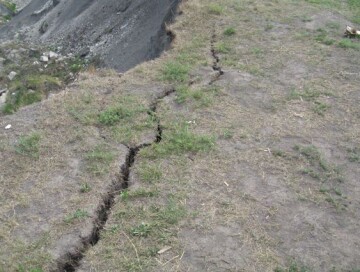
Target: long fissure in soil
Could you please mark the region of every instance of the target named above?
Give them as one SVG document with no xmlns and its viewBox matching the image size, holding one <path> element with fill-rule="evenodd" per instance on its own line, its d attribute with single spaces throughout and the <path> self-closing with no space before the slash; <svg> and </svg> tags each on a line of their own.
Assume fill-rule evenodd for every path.
<svg viewBox="0 0 360 272">
<path fill-rule="evenodd" d="M 217 52 L 215 48 L 216 36 L 215 30 L 214 32 L 211 39 L 211 54 L 213 58 L 213 64 L 212 68 L 213 70 L 218 72 L 220 77 L 221 75 L 225 74 L 224 73 L 220 65 L 219 66 L 220 61 L 220 57 L 219 57 Z"/>
<path fill-rule="evenodd" d="M 120 177 L 110 187 L 107 194 L 105 195 L 100 203 L 96 213 L 96 216 L 93 222 L 93 229 L 91 235 L 83 239 L 81 244 L 78 248 L 77 253 L 67 253 L 65 258 L 58 259 L 58 264 L 55 271 L 62 271 L 71 272 L 76 271 L 87 250 L 92 246 L 95 246 L 101 238 L 101 233 L 105 226 L 109 217 L 111 210 L 115 203 L 115 197 L 122 191 L 129 187 L 129 179 L 132 167 L 136 161 L 136 156 L 141 149 L 161 142 L 163 138 L 163 129 L 160 118 L 157 114 L 158 105 L 160 101 L 176 92 L 176 88 L 172 88 L 166 90 L 156 97 L 149 107 L 148 114 L 153 117 L 156 122 L 156 135 L 153 141 L 149 143 L 143 143 L 133 147 L 128 147 L 128 151 L 125 162 L 120 166 Z M 210 82 L 209 86 L 217 80 L 224 74 L 220 65 L 220 59 L 214 47 L 216 40 L 216 34 L 214 33 L 211 39 L 211 54 L 214 61 L 213 62 L 212 69 L 218 73 L 215 79 Z"/>
<path fill-rule="evenodd" d="M 137 154 L 141 149 L 158 143 L 162 141 L 162 135 L 163 129 L 159 118 L 156 113 L 159 102 L 176 91 L 175 89 L 170 89 L 157 96 L 153 103 L 150 104 L 148 114 L 155 118 L 157 125 L 156 130 L 157 130 L 155 138 L 151 143 L 143 143 L 137 146 L 129 148 L 124 164 L 121 165 L 120 170 L 120 176 L 110 187 L 106 195 L 105 195 L 100 203 L 96 213 L 96 216 L 93 222 L 93 229 L 90 235 L 82 240 L 81 245 L 79 245 L 76 253 L 69 252 L 65 254 L 65 258 L 61 258 L 58 262 L 56 269 L 53 271 L 60 271 L 73 272 L 78 268 L 83 257 L 86 252 L 91 246 L 95 246 L 101 238 L 101 233 L 105 226 L 112 208 L 115 203 L 115 197 L 122 191 L 129 187 L 129 178 L 131 173 L 131 169 L 135 162 Z"/>
</svg>

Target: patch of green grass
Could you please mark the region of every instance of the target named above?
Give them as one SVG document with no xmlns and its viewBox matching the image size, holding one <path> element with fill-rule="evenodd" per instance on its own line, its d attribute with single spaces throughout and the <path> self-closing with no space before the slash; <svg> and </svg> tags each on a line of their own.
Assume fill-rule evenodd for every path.
<svg viewBox="0 0 360 272">
<path fill-rule="evenodd" d="M 39 268 L 27 268 L 23 265 L 19 265 L 17 269 L 17 272 L 43 272 L 43 269 Z"/>
<path fill-rule="evenodd" d="M 343 196 L 338 187 L 339 182 L 342 182 L 343 177 L 342 176 L 339 167 L 326 161 L 316 147 L 312 145 L 306 146 L 301 146 L 297 145 L 293 148 L 302 155 L 308 161 L 309 165 L 302 169 L 301 173 L 309 176 L 314 179 L 318 180 L 321 184 L 322 187 L 318 190 L 322 193 L 326 193 L 328 199 L 331 199 L 331 201 L 326 200 L 333 204 L 336 208 L 340 207 L 341 199 Z M 324 189 L 324 184 L 326 184 L 327 189 Z"/>
<path fill-rule="evenodd" d="M 21 107 L 35 103 L 41 101 L 43 97 L 47 94 L 49 90 L 54 90 L 58 89 L 63 85 L 59 78 L 50 75 L 40 74 L 29 74 L 17 78 L 9 83 L 9 91 L 15 95 L 8 95 L 7 98 L 6 104 L 2 111 L 7 114 L 11 114 Z"/>
<path fill-rule="evenodd" d="M 165 207 L 165 208 L 157 210 L 156 215 L 155 213 L 155 218 L 167 224 L 172 225 L 176 224 L 186 215 L 186 211 L 184 207 L 183 206 L 178 204 L 175 200 L 170 198 L 169 202 L 168 203 Z"/>
<path fill-rule="evenodd" d="M 302 173 L 307 175 L 317 180 L 321 180 L 321 176 L 318 171 L 316 171 L 313 169 L 306 168 L 302 170 Z"/>
<path fill-rule="evenodd" d="M 224 11 L 224 7 L 218 4 L 214 3 L 210 4 L 209 4 L 207 8 L 208 8 L 208 13 L 216 15 L 221 15 Z"/>
<path fill-rule="evenodd" d="M 5 104 L 1 109 L 4 114 L 14 114 L 12 113 L 16 112 L 16 108 L 13 104 L 7 103 L 5 103 Z"/>
<path fill-rule="evenodd" d="M 327 45 L 331 45 L 335 43 L 335 40 L 331 38 L 329 38 L 327 32 L 323 29 L 318 29 L 317 32 L 318 33 L 315 37 L 315 40 L 323 44 Z"/>
<path fill-rule="evenodd" d="M 311 88 L 303 88 L 305 89 L 301 91 L 293 90 L 292 89 L 289 95 L 289 99 L 302 99 L 306 101 L 313 101 L 317 98 L 321 96 L 322 94 L 321 92 L 315 89 Z"/>
<path fill-rule="evenodd" d="M 223 131 L 222 136 L 222 138 L 226 139 L 229 140 L 227 139 L 232 139 L 234 136 L 235 132 L 233 128 L 227 128 Z"/>
<path fill-rule="evenodd" d="M 229 53 L 231 51 L 230 47 L 225 43 L 223 42 L 219 42 L 215 44 L 215 48 L 214 48 L 216 52 L 220 53 L 225 54 Z"/>
<path fill-rule="evenodd" d="M 3 18 L 5 21 L 10 21 L 12 17 L 12 16 L 8 14 L 9 15 L 4 15 Z"/>
<path fill-rule="evenodd" d="M 41 138 L 40 134 L 35 132 L 34 132 L 26 136 L 24 136 L 20 137 L 18 142 L 16 146 L 15 147 L 15 151 L 19 154 L 24 155 L 35 158 L 39 158 L 39 146 Z"/>
<path fill-rule="evenodd" d="M 324 116 L 325 112 L 330 108 L 330 106 L 322 102 L 317 100 L 319 97 L 323 95 L 330 96 L 333 94 L 329 92 L 322 92 L 315 89 L 306 87 L 304 90 L 300 91 L 295 90 L 291 90 L 289 95 L 288 98 L 290 100 L 294 99 L 298 99 L 303 100 L 308 102 L 312 102 L 313 106 L 312 108 L 313 112 L 314 112 L 321 116 Z"/>
<path fill-rule="evenodd" d="M 110 151 L 109 151 L 107 147 L 103 145 L 98 145 L 92 150 L 86 153 L 85 157 L 87 162 L 87 169 L 91 172 L 96 175 L 100 175 L 106 173 L 109 168 L 110 163 L 114 160 L 114 153 Z"/>
<path fill-rule="evenodd" d="M 87 193 L 91 191 L 92 190 L 91 186 L 87 183 L 82 183 L 84 184 L 81 184 L 80 188 L 80 192 L 83 193 Z"/>
<path fill-rule="evenodd" d="M 274 270 L 274 272 L 309 272 L 313 271 L 304 266 L 300 265 L 299 266 L 296 262 L 292 262 L 289 266 L 290 267 L 285 268 L 281 268 L 279 267 Z"/>
<path fill-rule="evenodd" d="M 340 2 L 341 1 L 333 0 L 305 0 L 306 2 L 317 5 L 322 6 L 328 8 L 336 9 L 341 7 Z"/>
<path fill-rule="evenodd" d="M 286 153 L 284 151 L 277 149 L 273 150 L 271 150 L 271 154 L 276 157 L 281 157 L 285 158 L 286 157 Z"/>
<path fill-rule="evenodd" d="M 196 106 L 207 106 L 211 105 L 214 99 L 218 92 L 218 88 L 214 87 L 210 87 L 201 89 L 192 89 L 187 86 L 179 86 L 176 93 L 176 97 L 175 101 L 180 104 L 184 104 L 185 102 L 194 101 Z"/>
<path fill-rule="evenodd" d="M 11 114 L 15 112 L 21 107 L 32 104 L 41 100 L 50 93 L 59 89 L 74 79 L 74 74 L 84 67 L 84 60 L 75 59 L 69 59 L 64 62 L 59 63 L 51 60 L 41 71 L 33 63 L 29 57 L 22 54 L 20 54 L 20 59 L 15 62 L 9 58 L 4 61 L 4 70 L 1 76 L 1 80 L 7 85 L 10 93 L 7 97 L 6 106 L 1 110 L 6 114 Z M 11 71 L 16 71 L 17 75 L 13 80 L 9 80 L 6 75 Z M 27 49 L 27 45 L 23 45 L 23 49 Z M 20 44 L 13 44 L 14 48 Z"/>
<path fill-rule="evenodd" d="M 6 114 L 12 114 L 17 111 L 20 107 L 28 105 L 41 101 L 43 96 L 40 92 L 35 91 L 31 91 L 22 89 L 19 89 L 14 92 L 15 95 L 8 96 L 6 103 L 2 109 L 2 112 Z"/>
<path fill-rule="evenodd" d="M 177 61 L 170 61 L 166 63 L 162 70 L 162 78 L 167 81 L 170 82 L 185 83 L 188 79 L 188 74 L 190 69 L 188 65 L 182 64 L 181 62 Z"/>
<path fill-rule="evenodd" d="M 360 1 L 356 0 L 348 0 L 348 4 L 353 14 L 353 22 L 359 24 L 360 24 Z"/>
<path fill-rule="evenodd" d="M 350 162 L 360 162 L 360 148 L 349 148 L 348 150 L 347 148 L 348 155 L 347 157 Z"/>
<path fill-rule="evenodd" d="M 297 145 L 293 148 L 297 151 L 299 151 L 299 153 L 308 159 L 312 164 L 317 163 L 320 159 L 321 161 L 321 155 L 319 151 L 316 147 L 312 145 L 308 146 L 301 146 Z"/>
<path fill-rule="evenodd" d="M 0 263 L 0 271 L 22 271 L 27 272 L 31 271 L 34 272 L 38 272 L 43 271 L 43 267 L 51 261 L 51 254 L 43 248 L 49 245 L 51 241 L 49 233 L 43 233 L 39 238 L 32 242 L 26 242 L 22 239 L 12 241 L 11 248 L 8 248 L 12 254 L 6 261 L 8 263 Z"/>
<path fill-rule="evenodd" d="M 151 164 L 143 163 L 137 168 L 137 172 L 141 180 L 148 183 L 154 183 L 160 181 L 162 177 L 162 171 L 160 165 L 155 164 Z"/>
<path fill-rule="evenodd" d="M 80 220 L 89 217 L 89 216 L 88 212 L 80 209 L 78 209 L 73 213 L 67 216 L 64 220 L 64 222 L 70 224 L 68 223 L 72 223 L 76 220 Z"/>
<path fill-rule="evenodd" d="M 77 73 L 81 71 L 85 66 L 85 60 L 79 57 L 77 57 L 75 58 L 70 60 L 69 64 L 70 70 L 73 73 Z"/>
<path fill-rule="evenodd" d="M 129 199 L 129 191 L 128 190 L 124 190 L 120 192 L 120 196 L 121 200 L 126 201 Z"/>
<path fill-rule="evenodd" d="M 293 148 L 297 151 L 309 161 L 312 166 L 317 166 L 320 170 L 324 171 L 328 174 L 332 173 L 333 172 L 335 174 L 339 174 L 339 170 L 335 167 L 331 166 L 322 156 L 318 149 L 316 147 L 312 145 L 306 146 L 299 146 L 297 145 Z M 312 170 L 308 170 L 310 174 Z"/>
<path fill-rule="evenodd" d="M 115 107 L 117 108 L 109 108 L 99 114 L 99 123 L 110 126 L 113 125 L 122 119 L 131 115 L 130 111 L 123 109 L 125 108 L 119 107 Z"/>
<path fill-rule="evenodd" d="M 142 223 L 132 228 L 131 229 L 130 231 L 131 235 L 136 236 L 142 237 L 146 237 L 150 234 L 151 230 L 151 226 L 149 224 L 142 222 Z"/>
<path fill-rule="evenodd" d="M 235 28 L 231 27 L 228 27 L 228 28 L 224 30 L 223 34 L 226 36 L 231 36 L 235 34 L 236 32 Z"/>
<path fill-rule="evenodd" d="M 70 116 L 71 116 L 77 121 L 85 125 L 94 125 L 98 123 L 99 121 L 99 116 L 96 111 L 93 108 L 89 107 L 87 107 L 79 104 L 68 108 L 67 110 Z"/>
<path fill-rule="evenodd" d="M 324 115 L 326 111 L 327 110 L 328 110 L 330 106 L 324 103 L 317 101 L 314 102 L 315 104 L 313 108 L 313 111 L 319 115 L 321 116 L 325 116 Z"/>
<path fill-rule="evenodd" d="M 169 155 L 179 155 L 187 152 L 191 152 L 195 153 L 200 152 L 205 152 L 211 150 L 215 145 L 215 137 L 206 135 L 202 136 L 192 133 L 187 125 L 181 125 L 170 131 L 167 131 L 163 136 L 163 140 L 159 143 L 144 149 L 139 153 L 146 157 L 161 157 Z"/>
<path fill-rule="evenodd" d="M 262 54 L 264 52 L 263 49 L 256 47 L 255 47 L 251 49 L 251 51 L 254 55 L 258 56 Z"/>
<path fill-rule="evenodd" d="M 142 188 L 140 189 L 133 190 L 127 191 L 125 192 L 129 193 L 127 195 L 127 199 L 136 198 L 153 197 L 157 196 L 158 194 L 158 192 L 154 190 L 147 190 Z"/>
<path fill-rule="evenodd" d="M 42 74 L 38 75 L 35 75 L 31 74 L 33 75 L 28 75 L 25 80 L 25 84 L 28 89 L 32 89 L 37 90 L 41 92 L 47 92 L 44 90 L 51 89 L 56 89 L 61 87 L 61 83 L 60 79 L 54 76 Z"/>
<path fill-rule="evenodd" d="M 138 113 L 140 113 L 146 111 L 146 110 L 143 106 L 138 104 L 130 98 L 125 98 L 120 102 L 116 105 L 108 108 L 101 112 L 98 117 L 98 122 L 103 125 L 109 126 L 113 126 L 121 120 L 131 118 Z"/>
<path fill-rule="evenodd" d="M 5 7 L 11 11 L 12 13 L 16 13 L 17 6 L 16 5 L 16 4 L 10 1 L 2 1 L 2 4 L 6 6 Z"/>
<path fill-rule="evenodd" d="M 345 49 L 349 49 L 360 50 L 360 43 L 356 41 L 354 41 L 350 39 L 341 39 L 343 40 L 339 41 L 338 46 Z"/>
</svg>

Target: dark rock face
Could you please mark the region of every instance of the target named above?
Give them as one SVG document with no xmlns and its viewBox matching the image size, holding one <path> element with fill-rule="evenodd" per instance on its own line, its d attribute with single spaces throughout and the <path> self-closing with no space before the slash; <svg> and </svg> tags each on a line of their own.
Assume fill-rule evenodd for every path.
<svg viewBox="0 0 360 272">
<path fill-rule="evenodd" d="M 139 63 L 157 57 L 168 45 L 171 38 L 166 34 L 165 23 L 173 18 L 179 0 L 58 0 L 33 0 L 6 25 L 0 29 L 0 40 L 6 40 L 18 33 L 19 38 L 34 44 L 41 43 L 59 47 L 65 52 L 70 52 L 81 55 L 98 56 L 101 63 L 105 66 L 111 67 L 121 71 L 125 71 Z"/>
</svg>

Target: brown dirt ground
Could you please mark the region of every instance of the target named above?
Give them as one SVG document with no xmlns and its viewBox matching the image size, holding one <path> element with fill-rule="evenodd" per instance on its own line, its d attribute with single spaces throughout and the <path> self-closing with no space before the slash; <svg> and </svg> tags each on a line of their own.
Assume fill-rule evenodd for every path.
<svg viewBox="0 0 360 272">
<path fill-rule="evenodd" d="M 62 253 L 79 250 L 79 240 L 88 235 L 101 198 L 117 175 L 127 153 L 127 147 L 151 142 L 156 132 L 156 123 L 147 120 L 147 113 L 143 110 L 113 127 L 102 126 L 97 123 L 97 114 L 115 103 L 128 103 L 131 108 L 148 108 L 154 98 L 171 85 L 178 91 L 159 101 L 157 112 L 163 131 L 162 141 L 140 151 L 131 170 L 128 191 L 118 194 L 98 243 L 86 251 L 76 270 L 83 271 L 275 271 L 358 271 L 360 267 L 360 188 L 359 184 L 360 140 L 360 98 L 359 49 L 340 47 L 344 25 L 354 18 L 344 1 L 246 1 L 224 0 L 213 2 L 206 0 L 188 0 L 182 6 L 183 13 L 172 27 L 177 36 L 172 49 L 157 60 L 142 64 L 120 78 L 115 72 L 101 71 L 83 74 L 75 84 L 49 100 L 23 109 L 16 114 L 0 120 L 1 129 L 11 122 L 13 129 L 0 132 L 1 164 L 0 168 L 1 194 L 0 271 L 30 271 L 35 268 L 50 271 Z M 175 135 L 184 127 L 195 137 L 185 138 L 191 146 L 199 136 L 212 136 L 216 143 L 208 150 L 201 151 L 194 149 L 159 152 L 174 144 Z M 31 130 L 41 134 L 39 159 L 30 158 L 16 153 L 14 148 L 20 135 L 27 135 Z M 99 163 L 103 173 L 95 174 L 90 169 L 85 155 L 99 145 L 115 154 L 111 162 Z M 161 79 L 169 61 L 189 64 L 189 77 L 183 82 L 167 82 Z M 217 78 L 213 70 L 212 41 L 225 74 Z M 76 210 L 87 211 L 87 216 L 66 223 L 66 218 Z M 78 192 L 82 183 L 91 185 L 92 190 L 86 194 Z M 227 27 L 234 27 L 235 33 L 229 36 L 222 34 Z M 181 88 L 187 89 L 185 102 L 179 100 Z M 168 246 L 172 248 L 161 254 L 157 251 Z"/>
</svg>

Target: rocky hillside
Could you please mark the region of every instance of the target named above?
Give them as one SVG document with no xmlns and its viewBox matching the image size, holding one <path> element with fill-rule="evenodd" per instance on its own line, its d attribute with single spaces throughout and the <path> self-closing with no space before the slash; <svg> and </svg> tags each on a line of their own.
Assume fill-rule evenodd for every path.
<svg viewBox="0 0 360 272">
<path fill-rule="evenodd" d="M 157 0 L 153 1 L 141 0 L 109 0 L 105 1 L 100 0 L 62 1 L 58 0 L 34 0 L 24 7 L 28 1 L 19 1 L 20 10 L 12 20 L 0 29 L 0 40 L 5 41 L 12 38 L 34 44 L 44 44 L 55 47 L 60 51 L 67 53 L 71 52 L 78 55 L 92 57 L 96 56 L 99 63 L 108 67 L 114 68 L 120 71 L 125 71 L 143 61 L 155 58 L 168 46 L 171 36 L 167 33 L 165 25 L 173 16 L 178 0 Z"/>
</svg>

